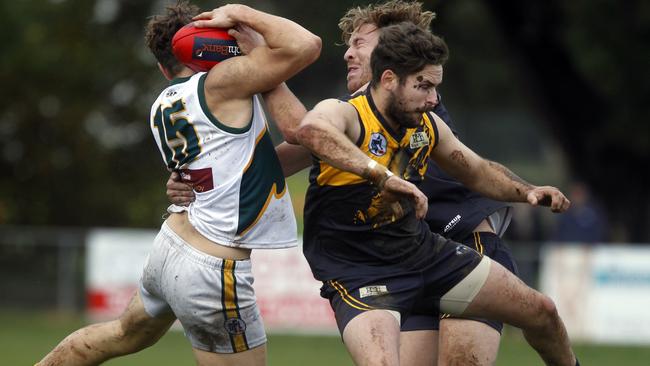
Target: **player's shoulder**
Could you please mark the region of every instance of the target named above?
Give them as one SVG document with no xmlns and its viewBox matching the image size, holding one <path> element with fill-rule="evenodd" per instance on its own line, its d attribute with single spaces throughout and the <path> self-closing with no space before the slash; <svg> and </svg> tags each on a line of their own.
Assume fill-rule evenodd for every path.
<svg viewBox="0 0 650 366">
<path fill-rule="evenodd" d="M 335 98 L 341 101 L 346 102 L 357 99 L 365 94 L 363 90 L 360 90 L 356 92 L 351 94 L 346 94 Z"/>
</svg>

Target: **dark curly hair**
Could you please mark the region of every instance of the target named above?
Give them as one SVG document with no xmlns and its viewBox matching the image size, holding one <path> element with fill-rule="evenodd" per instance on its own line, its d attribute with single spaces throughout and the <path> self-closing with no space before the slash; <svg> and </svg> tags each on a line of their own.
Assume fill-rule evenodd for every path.
<svg viewBox="0 0 650 366">
<path fill-rule="evenodd" d="M 145 39 L 146 44 L 157 60 L 162 66 L 173 74 L 179 73 L 184 66 L 176 59 L 172 52 L 171 42 L 175 33 L 185 25 L 190 23 L 193 17 L 199 13 L 199 8 L 186 1 L 179 1 L 174 5 L 170 5 L 165 8 L 165 14 L 155 15 L 151 16 L 146 26 Z"/>
<path fill-rule="evenodd" d="M 382 28 L 378 43 L 371 56 L 372 83 L 377 85 L 384 71 L 390 69 L 399 77 L 401 82 L 405 81 L 406 76 L 419 72 L 427 65 L 442 65 L 446 62 L 449 53 L 448 48 L 443 39 L 421 28 L 410 22 L 405 22 Z"/>
</svg>

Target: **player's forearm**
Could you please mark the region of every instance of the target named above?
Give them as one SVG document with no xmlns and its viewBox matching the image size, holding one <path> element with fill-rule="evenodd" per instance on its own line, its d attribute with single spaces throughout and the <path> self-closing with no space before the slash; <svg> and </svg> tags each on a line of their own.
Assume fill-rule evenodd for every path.
<svg viewBox="0 0 650 366">
<path fill-rule="evenodd" d="M 312 159 L 311 153 L 305 146 L 289 144 L 284 142 L 275 147 L 275 149 L 277 154 L 285 177 L 288 177 L 310 166 Z"/>
<path fill-rule="evenodd" d="M 526 202 L 528 192 L 535 187 L 518 176 L 513 172 L 504 166 L 496 162 L 487 160 L 483 160 L 480 167 L 477 169 L 475 174 L 464 183 L 468 187 L 492 199 L 509 202 Z"/>
<path fill-rule="evenodd" d="M 236 22 L 248 25 L 263 36 L 269 48 L 284 51 L 293 58 L 300 60 L 304 67 L 317 59 L 320 54 L 322 42 L 320 38 L 298 24 L 290 20 L 259 11 L 244 5 L 238 5 L 231 15 Z"/>
<path fill-rule="evenodd" d="M 307 116 L 301 125 L 296 136 L 301 144 L 306 147 L 321 159 L 333 167 L 358 175 L 376 185 L 381 186 L 391 174 L 388 169 L 376 163 L 362 152 L 359 148 L 352 143 L 343 132 L 337 129 L 325 120 L 319 118 L 327 118 L 321 115 L 313 114 Z"/>
<path fill-rule="evenodd" d="M 286 142 L 293 144 L 298 144 L 296 137 L 296 132 L 300 124 L 301 120 L 306 116 L 307 110 L 297 97 L 290 90 L 284 82 L 279 86 L 263 95 L 266 102 L 268 111 L 280 130 Z"/>
</svg>

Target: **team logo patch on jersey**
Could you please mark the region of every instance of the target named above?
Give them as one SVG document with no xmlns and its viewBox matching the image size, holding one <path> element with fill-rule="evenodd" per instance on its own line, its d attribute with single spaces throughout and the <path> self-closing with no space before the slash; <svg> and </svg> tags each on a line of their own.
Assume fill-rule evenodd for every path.
<svg viewBox="0 0 650 366">
<path fill-rule="evenodd" d="M 208 192 L 214 188 L 213 177 L 211 168 L 205 168 L 201 169 L 181 169 L 180 171 L 181 181 L 190 185 L 197 192 Z"/>
<path fill-rule="evenodd" d="M 410 148 L 412 149 L 416 149 L 429 145 L 429 139 L 426 133 L 421 131 L 420 132 L 416 132 L 411 135 L 410 140 Z"/>
<path fill-rule="evenodd" d="M 233 335 L 237 335 L 245 333 L 246 329 L 246 324 L 242 319 L 238 318 L 230 318 L 225 321 L 224 326 L 228 333 Z"/>
<path fill-rule="evenodd" d="M 374 286 L 370 286 L 364 287 L 359 289 L 359 294 L 360 298 L 364 298 L 366 297 L 383 295 L 388 293 L 387 286 L 385 285 L 378 285 Z"/>
<path fill-rule="evenodd" d="M 378 156 L 382 156 L 386 154 L 387 148 L 387 138 L 380 133 L 371 133 L 370 140 L 368 148 L 370 152 L 374 155 Z"/>
</svg>

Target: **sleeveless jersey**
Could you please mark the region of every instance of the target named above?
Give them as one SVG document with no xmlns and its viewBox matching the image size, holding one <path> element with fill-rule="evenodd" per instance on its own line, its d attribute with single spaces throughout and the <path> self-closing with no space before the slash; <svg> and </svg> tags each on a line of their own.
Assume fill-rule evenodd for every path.
<svg viewBox="0 0 650 366">
<path fill-rule="evenodd" d="M 422 192 L 429 198 L 427 215 L 425 219 L 432 231 L 456 241 L 463 241 L 471 236 L 474 229 L 483 219 L 488 219 L 497 235 L 502 236 L 509 225 L 512 213 L 512 207 L 507 203 L 493 200 L 485 197 L 469 189 L 443 171 L 434 161 L 430 161 L 423 181 L 419 186 Z M 440 100 L 433 111 L 437 115 L 451 128 L 452 132 L 456 135 L 455 127 L 448 112 Z"/>
<path fill-rule="evenodd" d="M 310 184 L 307 194 L 305 208 L 305 226 L 303 250 L 316 278 L 323 281 L 335 278 L 345 273 L 376 270 L 379 274 L 389 266 L 407 266 L 418 259 L 419 248 L 429 234 L 429 229 L 422 219 L 417 221 L 412 203 L 407 199 L 399 200 L 384 196 L 365 179 L 352 173 L 340 170 L 318 159 L 310 171 Z M 430 152 L 438 140 L 438 133 L 433 117 L 424 113 L 418 128 L 402 128 L 398 131 L 393 130 L 376 108 L 369 90 L 364 93 L 357 94 L 346 99 L 358 112 L 361 133 L 355 144 L 370 158 L 387 167 L 395 174 L 415 184 L 424 178 Z"/>
<path fill-rule="evenodd" d="M 150 126 L 164 162 L 170 171 L 179 171 L 183 181 L 193 186 L 196 199 L 187 207 L 173 205 L 168 208 L 170 212 L 187 211 L 190 223 L 205 237 L 222 245 L 245 248 L 281 248 L 295 246 L 297 242 L 296 222 L 288 190 L 279 161 L 269 134 L 263 109 L 257 96 L 253 97 L 252 121 L 244 128 L 235 128 L 224 125 L 213 116 L 206 104 L 204 90 L 205 73 L 198 73 L 188 78 L 177 79 L 161 93 L 151 109 Z"/>
</svg>

